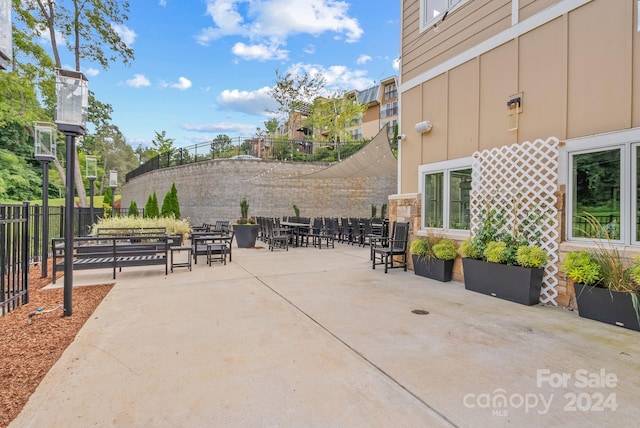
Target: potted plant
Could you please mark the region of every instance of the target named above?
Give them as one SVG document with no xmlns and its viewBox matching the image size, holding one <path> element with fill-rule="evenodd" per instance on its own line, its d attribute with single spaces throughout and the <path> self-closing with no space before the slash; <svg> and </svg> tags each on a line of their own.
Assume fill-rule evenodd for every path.
<svg viewBox="0 0 640 428">
<path fill-rule="evenodd" d="M 249 204 L 245 196 L 240 203 L 240 210 L 241 216 L 237 223 L 233 225 L 236 241 L 238 248 L 254 248 L 257 237 L 259 228 L 254 219 L 248 216 Z"/>
<path fill-rule="evenodd" d="M 414 272 L 417 275 L 445 282 L 450 281 L 453 267 L 453 262 L 457 254 L 457 249 L 452 241 L 448 239 L 444 239 L 437 237 L 429 236 L 427 237 L 420 237 L 412 241 L 410 248 L 413 262 Z"/>
<path fill-rule="evenodd" d="M 640 292 L 640 254 L 633 255 L 630 260 L 622 255 L 611 243 L 606 229 L 592 215 L 584 216 L 592 230 L 598 230 L 598 237 L 603 236 L 605 240 L 596 241 L 596 246 L 592 249 L 569 252 L 561 265 L 561 269 L 574 284 L 579 316 L 634 330 L 640 331 L 640 313 L 638 299 Z"/>
<path fill-rule="evenodd" d="M 466 289 L 527 305 L 533 305 L 539 302 L 545 266 L 549 259 L 547 252 L 539 246 L 536 236 L 529 234 L 521 227 L 512 228 L 511 234 L 505 230 L 505 220 L 503 215 L 494 209 L 488 209 L 483 214 L 475 234 L 461 245 L 459 252 L 463 257 L 462 261 L 463 265 L 465 285 Z"/>
</svg>

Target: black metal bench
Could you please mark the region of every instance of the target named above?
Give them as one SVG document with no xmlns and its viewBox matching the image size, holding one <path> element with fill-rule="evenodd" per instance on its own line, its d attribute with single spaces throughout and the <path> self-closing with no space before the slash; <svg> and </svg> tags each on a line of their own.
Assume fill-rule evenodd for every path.
<svg viewBox="0 0 640 428">
<path fill-rule="evenodd" d="M 113 279 L 116 279 L 116 271 L 125 267 L 138 266 L 165 265 L 165 275 L 168 275 L 168 250 L 173 238 L 165 234 L 159 235 L 137 235 L 124 235 L 104 237 L 75 237 L 73 245 L 73 270 L 113 268 Z M 54 238 L 52 242 L 53 258 L 53 283 L 56 283 L 56 273 L 65 267 L 65 246 L 64 238 Z"/>
</svg>

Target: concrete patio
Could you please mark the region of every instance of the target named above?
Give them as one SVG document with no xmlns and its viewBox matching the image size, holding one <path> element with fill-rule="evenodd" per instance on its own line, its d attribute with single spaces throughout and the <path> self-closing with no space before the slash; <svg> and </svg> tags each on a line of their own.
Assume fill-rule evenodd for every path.
<svg viewBox="0 0 640 428">
<path fill-rule="evenodd" d="M 208 266 L 202 261 L 190 272 L 183 267 L 165 277 L 162 267 L 129 268 L 118 274 L 115 286 L 40 385 L 11 427 L 115 426 L 162 427 L 282 426 L 287 427 L 375 427 L 628 426 L 637 425 L 640 394 L 640 333 L 580 318 L 575 312 L 540 305 L 528 307 L 467 291 L 461 283 L 439 283 L 396 269 L 385 275 L 382 269 L 371 270 L 369 250 L 337 243 L 335 249 L 291 248 L 288 252 L 233 248 L 233 262 Z M 110 270 L 75 271 L 75 285 L 112 283 Z M 423 316 L 412 312 L 416 308 L 429 312 Z"/>
</svg>

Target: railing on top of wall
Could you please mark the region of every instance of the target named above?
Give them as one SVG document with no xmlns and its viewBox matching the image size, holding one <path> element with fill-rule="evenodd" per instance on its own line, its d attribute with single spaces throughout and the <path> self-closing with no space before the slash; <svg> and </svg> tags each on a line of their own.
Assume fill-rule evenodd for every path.
<svg viewBox="0 0 640 428">
<path fill-rule="evenodd" d="M 159 169 L 216 159 L 256 159 L 290 161 L 295 162 L 332 163 L 346 158 L 359 150 L 371 140 L 367 139 L 341 142 L 302 140 L 286 140 L 270 138 L 239 138 L 220 141 L 213 141 L 176 149 L 170 152 L 163 153 L 143 163 L 137 168 L 126 174 L 126 182 L 145 173 Z"/>
</svg>

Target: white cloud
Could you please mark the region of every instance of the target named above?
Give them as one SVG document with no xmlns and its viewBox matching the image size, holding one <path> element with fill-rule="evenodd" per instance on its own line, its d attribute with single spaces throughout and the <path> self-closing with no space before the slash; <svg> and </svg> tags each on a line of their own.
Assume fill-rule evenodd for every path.
<svg viewBox="0 0 640 428">
<path fill-rule="evenodd" d="M 132 46 L 135 41 L 137 35 L 134 30 L 129 29 L 127 26 L 120 24 L 112 24 L 112 28 L 118 35 L 127 46 Z"/>
<path fill-rule="evenodd" d="M 363 54 L 359 56 L 356 62 L 357 64 L 362 65 L 372 60 L 372 57 L 368 55 Z"/>
<path fill-rule="evenodd" d="M 201 133 L 209 133 L 214 136 L 206 136 L 205 138 L 199 137 L 188 138 L 194 142 L 199 142 L 208 141 L 214 139 L 216 135 L 224 134 L 228 135 L 249 136 L 253 135 L 255 133 L 257 126 L 253 124 L 230 123 L 220 122 L 221 123 L 209 124 L 184 124 L 180 127 L 185 130 Z"/>
<path fill-rule="evenodd" d="M 392 66 L 395 71 L 399 71 L 400 67 L 400 60 L 399 58 L 395 58 L 392 63 Z"/>
<path fill-rule="evenodd" d="M 159 0 L 159 5 L 164 7 L 164 5 L 165 7 L 167 3 L 166 0 Z"/>
<path fill-rule="evenodd" d="M 142 74 L 135 74 L 133 78 L 126 81 L 126 82 L 128 86 L 137 88 L 140 87 L 146 87 L 151 85 L 150 81 Z"/>
<path fill-rule="evenodd" d="M 271 87 L 264 87 L 254 91 L 242 91 L 237 89 L 225 90 L 220 93 L 217 98 L 217 102 L 219 107 L 224 110 L 228 110 L 246 113 L 251 115 L 264 116 L 268 115 L 267 110 L 273 111 L 277 109 L 277 105 L 270 95 Z"/>
<path fill-rule="evenodd" d="M 326 67 L 319 65 L 297 63 L 289 67 L 287 71 L 295 76 L 305 72 L 312 76 L 318 74 L 322 75 L 326 80 L 325 88 L 330 91 L 343 90 L 348 91 L 355 90 L 362 90 L 375 85 L 375 81 L 367 76 L 367 71 L 363 70 L 352 70 L 345 66 L 337 65 Z"/>
<path fill-rule="evenodd" d="M 83 70 L 84 75 L 90 77 L 94 77 L 98 75 L 100 72 L 100 71 L 94 68 L 90 67 L 85 70 Z"/>
<path fill-rule="evenodd" d="M 183 90 L 189 89 L 192 85 L 192 82 L 188 79 L 184 77 L 179 77 L 178 82 L 169 86 L 176 89 Z"/>
<path fill-rule="evenodd" d="M 198 43 L 206 45 L 219 38 L 234 35 L 245 37 L 251 40 L 253 46 L 268 45 L 271 52 L 281 52 L 278 48 L 286 43 L 288 37 L 298 34 L 310 34 L 316 36 L 326 32 L 331 32 L 351 43 L 359 40 L 363 33 L 358 20 L 347 15 L 349 5 L 346 1 L 330 0 L 269 0 L 259 1 L 237 0 L 207 0 L 206 12 L 213 20 L 214 26 L 203 29 L 196 37 Z M 281 59 L 276 55 L 269 59 Z M 263 58 L 257 55 L 257 59 Z"/>
<path fill-rule="evenodd" d="M 268 46 L 263 44 L 251 45 L 247 45 L 241 42 L 238 42 L 233 46 L 232 51 L 233 54 L 247 60 L 258 60 L 262 61 L 275 59 L 278 60 L 282 60 L 287 59 L 288 51 L 278 49 L 276 45 Z"/>
<path fill-rule="evenodd" d="M 316 50 L 316 49 L 315 45 L 307 45 L 303 50 L 305 53 L 311 55 L 311 54 L 315 54 Z"/>
</svg>

